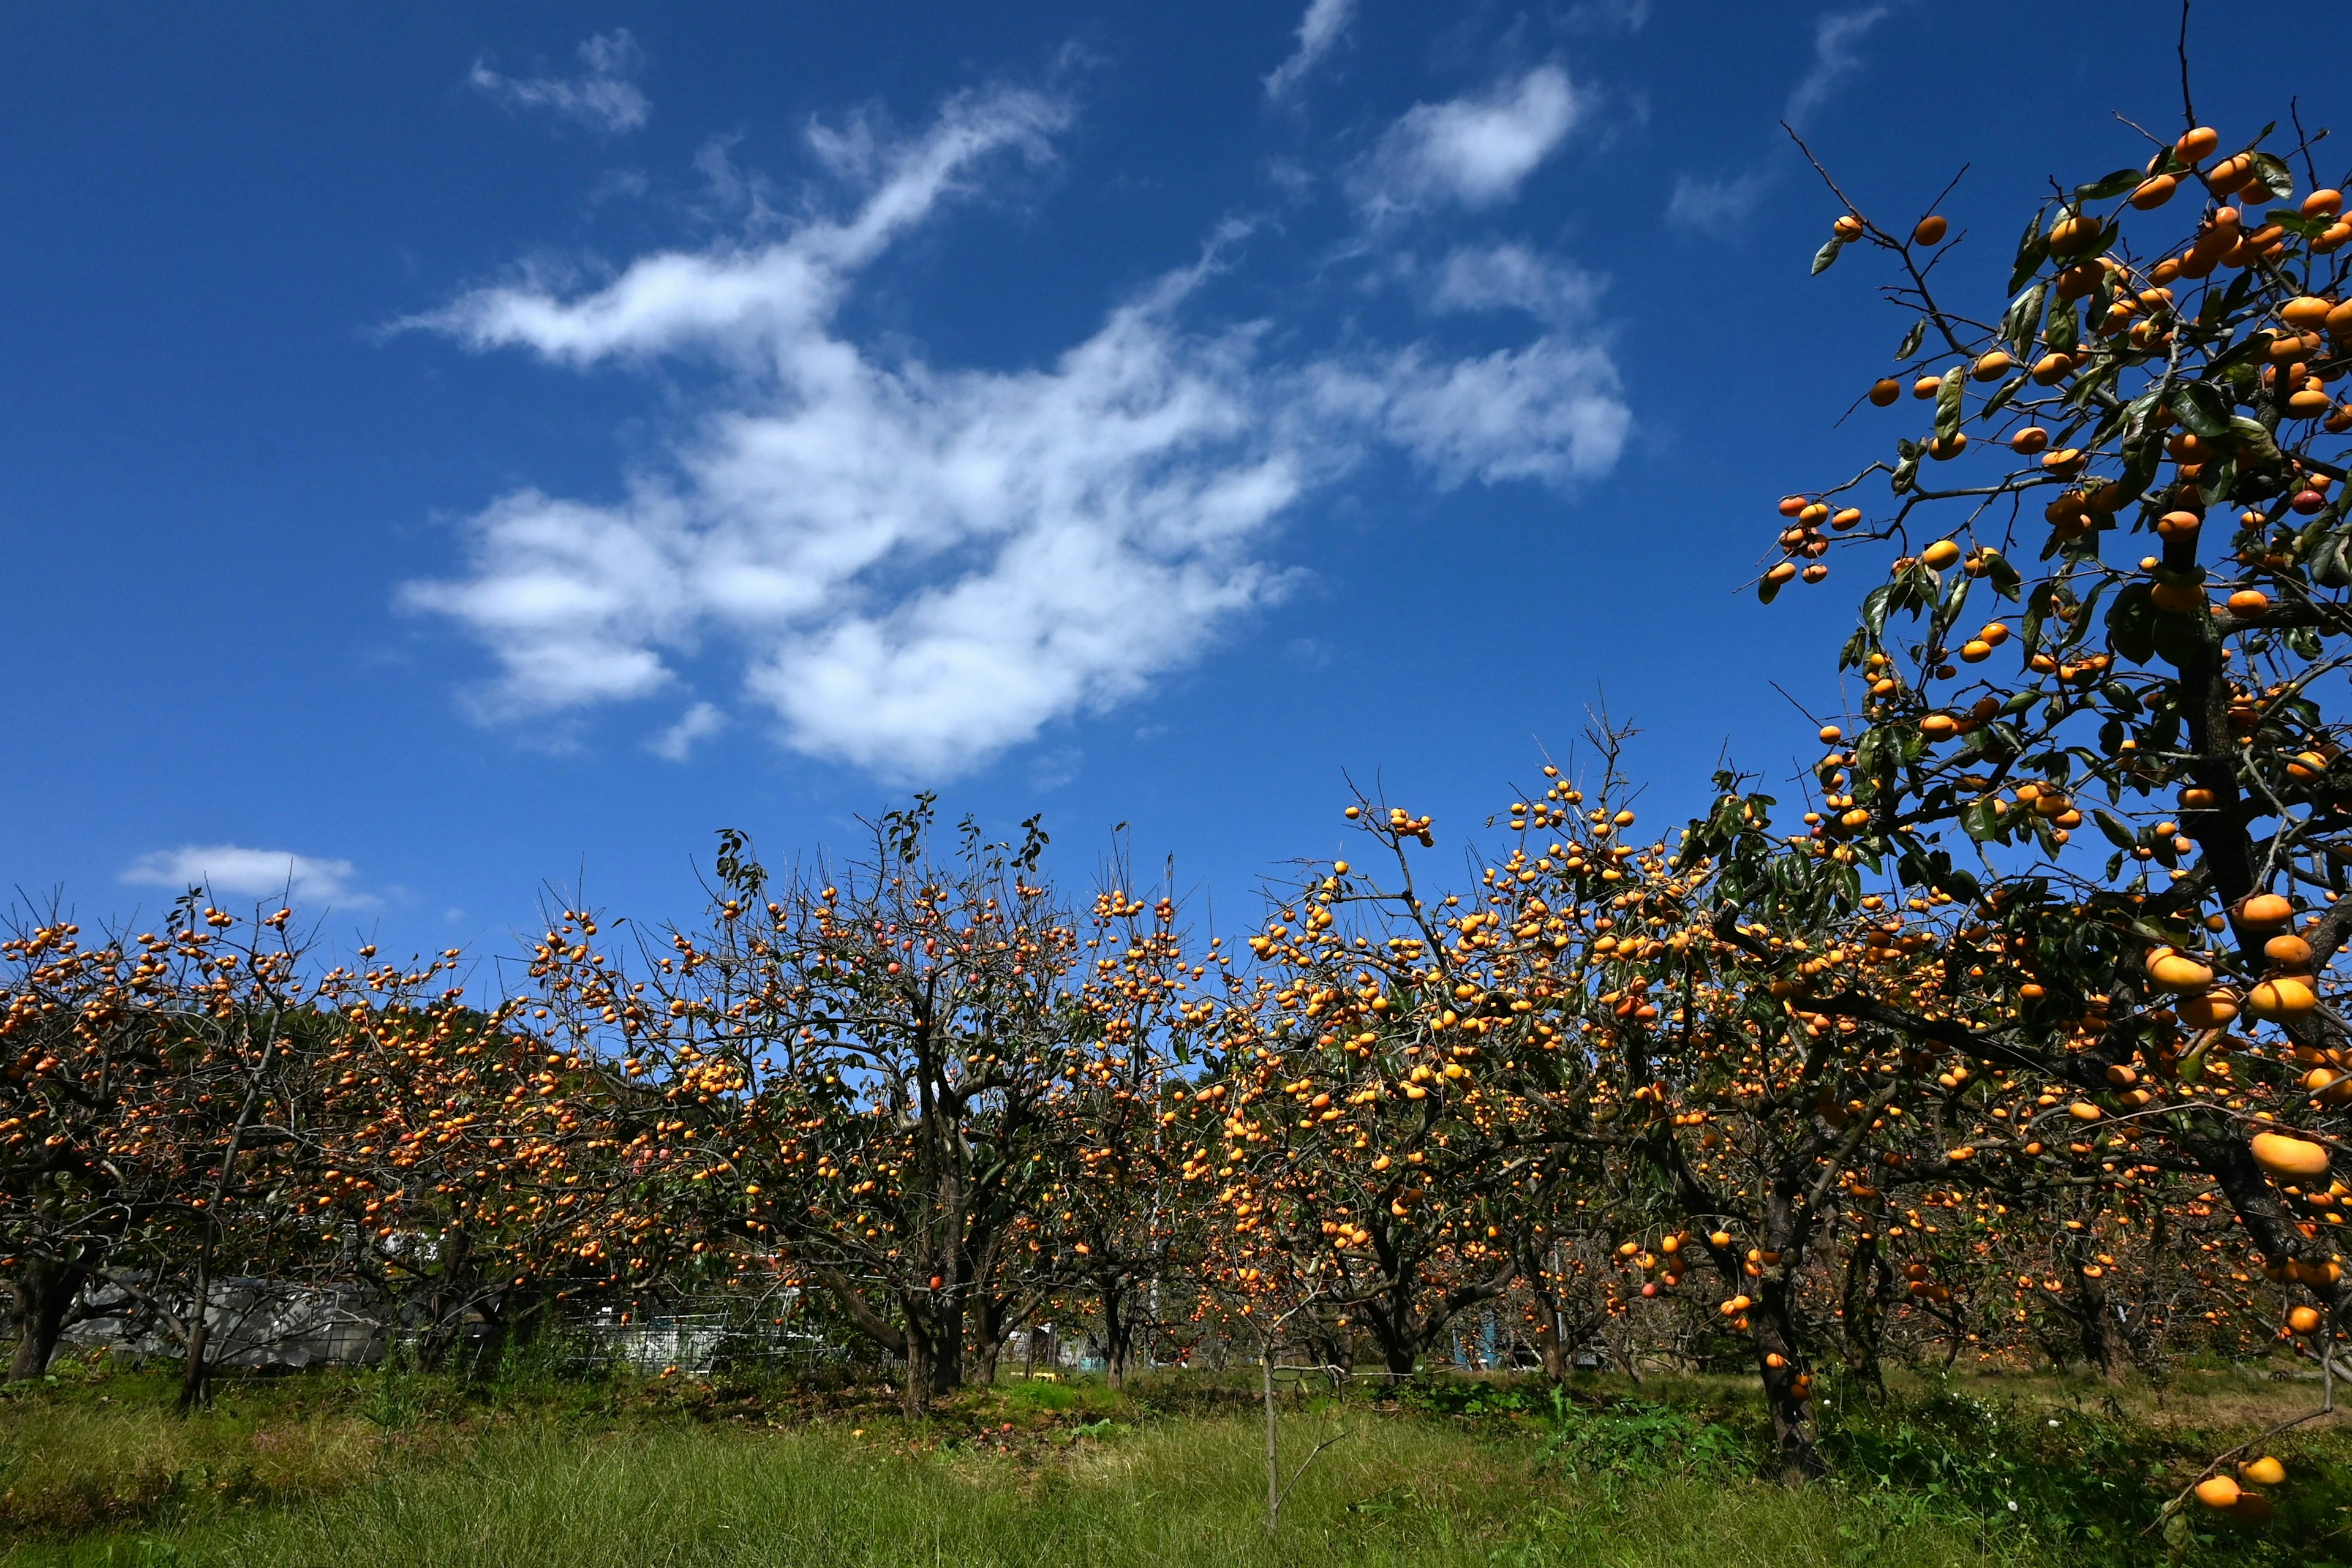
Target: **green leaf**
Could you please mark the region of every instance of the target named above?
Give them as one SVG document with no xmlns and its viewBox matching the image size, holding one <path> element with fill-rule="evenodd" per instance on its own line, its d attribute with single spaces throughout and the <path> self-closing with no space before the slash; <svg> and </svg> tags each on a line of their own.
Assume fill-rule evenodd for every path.
<svg viewBox="0 0 2352 1568">
<path fill-rule="evenodd" d="M 2269 430 L 2253 419 L 2240 416 L 2229 420 L 2230 433 L 2235 437 L 2238 448 L 2249 467 L 2273 467 L 2283 462 L 2280 451 Z"/>
<path fill-rule="evenodd" d="M 1923 342 L 1927 328 L 1927 320 L 1923 317 L 1915 321 L 1903 338 L 1897 351 L 1895 357 L 1898 362 L 1908 360 L 1917 353 Z"/>
<path fill-rule="evenodd" d="M 2150 584 L 2140 580 L 2125 586 L 2108 611 L 2106 622 L 2111 646 L 2118 654 L 2134 663 L 2144 664 L 2154 656 L 2157 614 L 2150 596 Z"/>
<path fill-rule="evenodd" d="M 2049 252 L 2042 211 L 2038 211 L 2027 223 L 2017 250 L 2012 276 L 2007 290 L 2013 294 L 2030 279 L 2048 258 Z"/>
<path fill-rule="evenodd" d="M 2081 332 L 2079 313 L 2075 302 L 2062 299 L 2053 291 L 2048 296 L 2047 315 L 2042 332 L 2043 340 L 2052 351 L 2072 353 L 2079 344 Z"/>
<path fill-rule="evenodd" d="M 2092 814 L 2095 821 L 2105 836 L 2120 848 L 2128 851 L 2137 848 L 2137 837 L 2131 829 L 2118 818 L 2105 809 L 2095 807 Z"/>
<path fill-rule="evenodd" d="M 2136 188 L 2146 177 L 2137 169 L 2118 169 L 2093 183 L 2077 185 L 2074 190 L 2074 200 L 2077 209 L 2090 202 L 2111 199 L 2126 194 Z"/>
<path fill-rule="evenodd" d="M 2297 208 L 2272 208 L 2265 216 L 2265 222 L 2278 226 L 2306 239 L 2316 238 L 2333 221 L 2324 216 L 2306 217 Z"/>
<path fill-rule="evenodd" d="M 2042 626 L 2053 609 L 2055 600 L 2055 585 L 2047 580 L 2036 584 L 2026 601 L 2026 614 L 2021 627 L 2022 657 L 2029 660 L 2038 651 Z"/>
<path fill-rule="evenodd" d="M 1962 419 L 1965 386 L 1969 376 L 1966 366 L 1955 365 L 1945 374 L 1937 395 L 1935 430 L 1938 440 L 1947 440 L 1958 430 Z"/>
<path fill-rule="evenodd" d="M 2015 601 L 2022 583 L 2022 578 L 2017 568 L 2003 556 L 1996 555 L 1991 558 L 1987 575 L 1995 591 L 2000 596 Z"/>
<path fill-rule="evenodd" d="M 2014 297 L 2003 316 L 2000 335 L 2009 345 L 2013 356 L 2023 360 L 2032 350 L 2035 331 L 2040 322 L 2050 290 L 2048 283 L 2037 281 Z"/>
<path fill-rule="evenodd" d="M 1960 818 L 1961 826 L 1970 837 L 1979 841 L 1991 840 L 2001 833 L 2001 818 L 1995 814 L 1993 799 L 1988 798 L 1974 803 L 1963 810 Z"/>
<path fill-rule="evenodd" d="M 1978 413 L 1979 421 L 1989 423 L 2002 409 L 2008 405 L 2025 386 L 2029 377 L 2021 373 L 1999 388 Z"/>
<path fill-rule="evenodd" d="M 1817 275 L 1827 269 L 1836 259 L 1845 242 L 1842 237 L 1834 236 L 1817 251 L 1811 264 L 1811 275 Z"/>
<path fill-rule="evenodd" d="M 1874 588 L 1865 597 L 1862 608 L 1862 619 L 1874 642 L 1882 637 L 1895 590 L 1894 584 L 1888 584 Z"/>
<path fill-rule="evenodd" d="M 2257 152 L 2252 154 L 2253 170 L 2270 198 L 2282 201 L 2292 199 L 2295 187 L 2290 168 L 2281 158 L 2268 153 Z"/>
<path fill-rule="evenodd" d="M 1898 495 L 1906 493 L 1914 487 L 1920 458 L 1916 453 L 1900 459 L 1890 474 L 1890 485 L 1893 492 Z"/>
<path fill-rule="evenodd" d="M 1783 584 L 1768 575 L 1759 580 L 1758 590 L 1758 596 L 1761 604 L 1771 605 Z"/>
<path fill-rule="evenodd" d="M 2229 433 L 2231 404 L 2221 389 L 2209 382 L 2191 381 L 2174 384 L 2166 399 L 2166 406 L 2186 429 L 2205 440 L 2217 440 Z"/>
</svg>

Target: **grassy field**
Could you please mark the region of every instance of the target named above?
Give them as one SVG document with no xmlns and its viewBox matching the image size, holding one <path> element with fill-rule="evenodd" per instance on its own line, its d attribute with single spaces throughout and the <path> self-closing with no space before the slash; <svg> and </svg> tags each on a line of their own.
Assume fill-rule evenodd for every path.
<svg viewBox="0 0 2352 1568">
<path fill-rule="evenodd" d="M 428 1377 L 331 1374 L 226 1385 L 216 1408 L 184 1422 L 169 1415 L 166 1379 L 68 1367 L 50 1384 L 0 1399 L 0 1529 L 5 1564 L 495 1565 L 499 1568 L 752 1564 L 1114 1568 L 1118 1565 L 1666 1565 L 2089 1563 L 2162 1561 L 2163 1544 L 2140 1531 L 2206 1455 L 2311 1402 L 2312 1392 L 2227 1372 L 2187 1374 L 2161 1391 L 2011 1378 L 1900 1387 L 1885 1405 L 1838 1406 L 1829 1423 L 1833 1479 L 1798 1492 L 1760 1480 L 1762 1435 L 1744 1385 L 1728 1380 L 1580 1387 L 1562 1400 L 1539 1386 L 1437 1381 L 1390 1400 L 1287 1397 L 1282 1432 L 1290 1464 L 1342 1432 L 1297 1483 L 1277 1537 L 1265 1532 L 1264 1428 L 1244 1389 L 1202 1378 L 1152 1380 L 1123 1395 L 1088 1385 L 1017 1384 L 971 1392 L 923 1424 L 900 1421 L 877 1387 L 506 1377 L 467 1387 Z M 2352 1435 L 2324 1426 L 2277 1446 L 2292 1474 L 2267 1531 L 2201 1523 L 2189 1562 L 2352 1562 Z"/>
</svg>

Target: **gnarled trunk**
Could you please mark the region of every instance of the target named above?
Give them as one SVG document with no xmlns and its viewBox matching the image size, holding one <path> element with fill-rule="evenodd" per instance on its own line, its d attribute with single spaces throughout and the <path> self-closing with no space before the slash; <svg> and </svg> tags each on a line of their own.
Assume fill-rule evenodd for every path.
<svg viewBox="0 0 2352 1568">
<path fill-rule="evenodd" d="M 45 1376 L 82 1279 L 79 1269 L 61 1262 L 40 1260 L 25 1262 L 11 1283 L 20 1335 L 13 1354 L 9 1380 L 17 1383 Z"/>
</svg>

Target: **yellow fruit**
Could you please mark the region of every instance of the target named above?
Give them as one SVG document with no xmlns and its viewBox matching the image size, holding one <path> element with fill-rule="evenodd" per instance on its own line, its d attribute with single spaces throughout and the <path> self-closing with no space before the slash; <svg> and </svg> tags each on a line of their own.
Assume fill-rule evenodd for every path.
<svg viewBox="0 0 2352 1568">
<path fill-rule="evenodd" d="M 2329 1168 L 2328 1152 L 2321 1145 L 2284 1133 L 2268 1131 L 2256 1134 L 2251 1142 L 2251 1150 L 2258 1164 L 2271 1175 L 2284 1179 L 2305 1180 L 2325 1175 Z"/>
<path fill-rule="evenodd" d="M 2276 894 L 2261 894 L 2249 897 L 2238 907 L 2237 917 L 2240 923 L 2252 930 L 2266 930 L 2283 926 L 2292 920 L 2294 912 L 2293 905 L 2286 898 Z"/>
<path fill-rule="evenodd" d="M 2131 205 L 2140 210 L 2151 210 L 2169 200 L 2177 187 L 2178 180 L 2170 174 L 2159 174 L 2144 181 L 2131 193 L 2129 199 Z"/>
<path fill-rule="evenodd" d="M 1939 569 L 1948 567 L 1959 560 L 1962 553 L 1959 545 L 1949 540 L 1943 540 L 1931 544 L 1922 552 L 1920 559 L 1930 567 Z"/>
<path fill-rule="evenodd" d="M 2179 1004 L 2177 1011 L 2181 1020 L 2194 1028 L 2204 1029 L 2222 1026 L 2237 1016 L 2240 1010 L 2239 999 L 2231 992 L 2216 990 L 2188 997 Z"/>
<path fill-rule="evenodd" d="M 2282 320 L 2298 331 L 2315 331 L 2323 327 L 2333 306 L 2333 302 L 2316 296 L 2305 295 L 2289 300 L 2279 310 Z"/>
<path fill-rule="evenodd" d="M 2218 131 L 2209 127 L 2197 127 L 2183 134 L 2174 144 L 2175 154 L 2184 163 L 2195 164 L 2210 155 L 2218 146 L 2220 138 Z"/>
<path fill-rule="evenodd" d="M 2309 980 L 2295 976 L 2279 976 L 2260 982 L 2248 993 L 2246 1008 L 2259 1018 L 2274 1019 L 2302 1016 L 2314 1011 L 2317 1005 L 2315 991 Z"/>
<path fill-rule="evenodd" d="M 1997 380 L 2010 370 L 2016 362 L 2006 353 L 1996 349 L 1982 355 L 1974 363 L 1971 369 L 1971 376 L 1979 383 Z"/>
<path fill-rule="evenodd" d="M 2063 257 L 2080 254 L 2095 247 L 2104 227 L 2098 220 L 2084 216 L 2069 214 L 2053 225 L 2048 237 L 2050 249 L 2053 255 Z"/>
<path fill-rule="evenodd" d="M 2299 1305 L 2290 1310 L 2287 1321 L 2289 1328 L 2295 1333 L 2308 1335 L 2318 1330 L 2324 1321 L 2323 1316 L 2316 1309 L 2306 1305 Z"/>
<path fill-rule="evenodd" d="M 2207 1507 L 2217 1510 L 2229 1509 L 2238 1501 L 2242 1494 L 2240 1486 L 2233 1478 L 2217 1475 L 2199 1483 L 2196 1489 L 2196 1497 Z"/>
<path fill-rule="evenodd" d="M 2146 962 L 2146 973 L 2158 988 L 2181 994 L 2200 993 L 2211 985 L 2215 975 L 2210 967 L 2171 947 L 2160 947 L 2151 951 Z"/>
<path fill-rule="evenodd" d="M 2274 1457 L 2267 1455 L 2238 1466 L 2239 1478 L 2243 1481 L 2261 1486 L 2276 1486 L 2285 1481 L 2285 1472 L 2282 1462 Z"/>
</svg>

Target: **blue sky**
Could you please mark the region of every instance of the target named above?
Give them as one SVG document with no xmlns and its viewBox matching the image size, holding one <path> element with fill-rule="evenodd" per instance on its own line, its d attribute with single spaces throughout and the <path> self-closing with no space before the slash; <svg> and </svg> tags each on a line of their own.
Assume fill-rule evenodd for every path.
<svg viewBox="0 0 2352 1568">
<path fill-rule="evenodd" d="M 96 920 L 160 904 L 191 873 L 241 899 L 292 879 L 335 938 L 502 949 L 552 883 L 649 920 L 688 913 L 715 827 L 749 829 L 772 865 L 855 843 L 856 824 L 925 785 L 997 829 L 1043 811 L 1065 874 L 1084 882 L 1114 842 L 1244 920 L 1259 878 L 1337 850 L 1348 777 L 1436 817 L 1448 850 L 1577 737 L 1591 703 L 1642 726 L 1632 757 L 1661 820 L 1692 810 L 1720 755 L 1785 779 L 1812 737 L 1790 701 L 1837 706 L 1829 653 L 1851 626 L 1851 570 L 1764 609 L 1742 590 L 1770 544 L 1779 494 L 1844 477 L 1905 431 L 1841 413 L 1887 362 L 1905 322 L 1873 299 L 1864 266 L 1805 275 L 1834 209 L 1776 127 L 1793 120 L 1867 207 L 1906 224 L 1964 163 L 1950 268 L 1990 300 L 2032 192 L 2141 155 L 2111 110 L 2178 130 L 2170 7 L 2038 5 L 1313 5 L 720 6 L 101 5 L 19 10 L 0 116 L 0 538 L 11 595 L 0 854 L 16 889 Z M 2198 83 L 2200 116 L 2235 137 L 2284 110 L 2263 72 L 2214 41 Z M 2233 37 L 2341 23 L 2335 6 L 2235 4 Z"/>
</svg>

